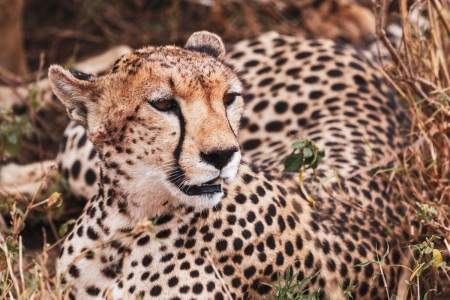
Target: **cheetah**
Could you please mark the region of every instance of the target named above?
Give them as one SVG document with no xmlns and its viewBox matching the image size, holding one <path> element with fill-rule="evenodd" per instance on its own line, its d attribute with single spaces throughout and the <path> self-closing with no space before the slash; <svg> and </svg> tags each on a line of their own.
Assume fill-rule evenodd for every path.
<svg viewBox="0 0 450 300">
<path fill-rule="evenodd" d="M 392 91 L 378 72 L 376 63 L 362 51 L 325 40 L 286 36 L 271 32 L 236 44 L 227 55 L 220 37 L 207 32 L 197 32 L 191 36 L 184 47 L 169 46 L 144 48 L 123 56 L 106 75 L 99 77 L 78 73 L 73 74 L 59 66 L 52 66 L 49 71 L 49 80 L 54 92 L 67 108 L 69 116 L 77 125 L 69 125 L 69 130 L 85 129 L 71 139 L 72 146 L 61 153 L 76 152 L 80 148 L 94 149 L 99 159 L 98 191 L 90 200 L 65 241 L 58 258 L 57 277 L 71 299 L 94 299 L 111 297 L 117 299 L 258 299 L 277 292 L 267 285 L 276 282 L 280 272 L 291 266 L 300 279 L 320 271 L 307 285 L 310 290 L 320 288 L 322 298 L 339 298 L 341 286 L 357 283 L 355 295 L 359 298 L 382 299 L 386 297 L 383 280 L 379 277 L 369 284 L 376 271 L 372 265 L 361 268 L 354 266 L 373 259 L 389 247 L 388 263 L 399 264 L 401 256 L 399 238 L 406 237 L 400 226 L 404 212 L 402 205 L 389 191 L 388 182 L 376 175 L 371 164 L 403 146 L 402 132 L 406 119 Z M 307 173 L 303 185 L 313 196 L 317 206 L 311 207 L 306 200 L 307 196 L 298 188 L 297 175 L 284 172 L 281 167 L 284 157 L 289 154 L 292 137 L 297 135 L 308 136 L 327 154 L 315 173 Z M 401 269 L 390 268 L 385 270 L 388 288 L 393 291 L 400 285 Z"/>
</svg>

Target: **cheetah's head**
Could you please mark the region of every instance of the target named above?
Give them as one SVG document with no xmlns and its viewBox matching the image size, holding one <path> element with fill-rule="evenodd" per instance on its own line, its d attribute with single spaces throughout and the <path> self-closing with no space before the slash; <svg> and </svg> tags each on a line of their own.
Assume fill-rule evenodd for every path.
<svg viewBox="0 0 450 300">
<path fill-rule="evenodd" d="M 217 204 L 223 196 L 223 185 L 236 177 L 241 157 L 237 137 L 240 119 L 243 111 L 242 84 L 235 72 L 224 62 L 225 50 L 222 40 L 217 35 L 204 31 L 194 33 L 183 48 L 172 46 L 144 48 L 125 55 L 117 62 L 109 74 L 98 78 L 68 71 L 59 66 L 52 66 L 49 71 L 49 79 L 54 92 L 66 107 L 71 118 L 85 127 L 89 138 L 93 143 L 103 162 L 103 183 L 116 183 L 130 198 L 153 202 L 153 208 L 171 201 L 176 204 L 181 203 L 203 209 Z"/>
</svg>

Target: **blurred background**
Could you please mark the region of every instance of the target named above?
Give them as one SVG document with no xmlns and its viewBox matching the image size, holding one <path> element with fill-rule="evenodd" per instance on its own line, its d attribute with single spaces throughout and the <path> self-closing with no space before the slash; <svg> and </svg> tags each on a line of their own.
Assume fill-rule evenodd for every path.
<svg viewBox="0 0 450 300">
<path fill-rule="evenodd" d="M 78 59 L 88 56 L 92 56 L 113 45 L 124 44 L 134 48 L 150 44 L 183 44 L 191 33 L 198 30 L 208 30 L 219 34 L 228 44 L 270 30 L 286 33 L 325 37 L 364 46 L 364 42 L 370 42 L 375 29 L 364 29 L 361 21 L 351 15 L 353 6 L 358 4 L 368 8 L 366 13 L 371 14 L 373 4 L 371 0 L 349 1 L 275 0 L 96 0 L 50 0 L 46 1 L 28 0 L 23 3 L 23 22 L 24 44 L 26 51 L 26 62 L 30 70 L 38 69 L 41 53 L 45 52 L 45 61 L 63 63 L 69 59 Z M 328 10 L 340 11 L 341 22 L 336 21 Z M 330 29 L 320 23 L 334 22 L 334 27 L 342 26 L 342 30 Z M 10 19 L 20 16 L 10 13 Z M 367 17 L 364 13 L 358 11 L 362 18 Z M 18 6 L 23 0 L 15 0 Z M 6 3 L 11 6 L 10 1 L 0 0 Z M 329 3 L 334 3 L 335 7 L 331 7 Z M 322 2 L 326 4 L 316 4 Z"/>
</svg>

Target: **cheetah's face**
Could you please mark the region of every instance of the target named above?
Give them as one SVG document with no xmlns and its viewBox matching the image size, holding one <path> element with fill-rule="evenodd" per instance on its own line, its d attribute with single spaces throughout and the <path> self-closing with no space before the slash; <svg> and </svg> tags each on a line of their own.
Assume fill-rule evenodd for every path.
<svg viewBox="0 0 450 300">
<path fill-rule="evenodd" d="M 221 38 L 209 33 L 201 32 L 191 36 L 184 49 L 176 47 L 148 47 L 126 55 L 118 61 L 111 72 L 103 77 L 83 80 L 58 66 L 51 67 L 49 75 L 51 84 L 55 93 L 67 107 L 70 117 L 85 127 L 89 137 L 102 157 L 106 174 L 113 174 L 107 181 L 119 180 L 136 198 L 173 199 L 182 203 L 204 209 L 217 204 L 223 196 L 223 184 L 235 178 L 241 158 L 237 137 L 240 119 L 243 109 L 242 84 L 233 70 L 222 62 L 225 52 Z"/>
</svg>

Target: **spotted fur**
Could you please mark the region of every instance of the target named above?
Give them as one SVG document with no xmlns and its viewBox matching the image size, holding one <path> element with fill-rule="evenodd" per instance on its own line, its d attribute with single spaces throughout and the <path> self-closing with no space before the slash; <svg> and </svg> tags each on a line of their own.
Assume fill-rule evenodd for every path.
<svg viewBox="0 0 450 300">
<path fill-rule="evenodd" d="M 60 156 L 61 169 L 71 178 L 76 161 L 68 158 L 83 149 L 91 154 L 94 146 L 101 160 L 78 157 L 82 166 L 96 171 L 95 162 L 100 164 L 99 190 L 92 198 L 66 240 L 59 256 L 58 276 L 70 297 L 80 299 L 113 297 L 117 298 L 208 299 L 227 299 L 227 289 L 233 299 L 257 299 L 276 292 L 264 283 L 275 284 L 278 274 L 291 265 L 301 279 L 319 270 L 320 274 L 307 285 L 309 289 L 321 287 L 323 298 L 339 298 L 340 286 L 346 287 L 352 281 L 358 283 L 353 293 L 359 299 L 385 299 L 385 292 L 381 276 L 368 285 L 377 271 L 372 264 L 360 269 L 354 265 L 374 259 L 390 245 L 388 263 L 397 264 L 402 256 L 398 238 L 407 235 L 399 229 L 405 211 L 384 180 L 370 166 L 403 146 L 402 131 L 407 121 L 392 92 L 377 70 L 377 65 L 365 52 L 325 40 L 285 36 L 272 32 L 236 44 L 226 57 L 219 37 L 204 32 L 195 34 L 184 49 L 176 47 L 144 48 L 121 58 L 109 74 L 99 78 L 78 79 L 58 66 L 50 69 L 50 80 L 55 91 L 79 125 L 69 125 Z M 312 194 L 317 205 L 312 209 L 298 187 L 297 174 L 283 172 L 282 165 L 294 136 L 308 136 L 327 156 L 314 174 L 308 172 L 304 182 L 305 190 Z M 224 178 L 221 193 L 189 196 L 170 178 L 174 174 L 185 178 L 188 185 L 195 185 L 217 176 Z M 242 160 L 237 177 L 233 178 L 235 160 L 240 160 L 239 150 L 227 164 L 215 168 L 213 162 L 205 163 L 202 154 L 233 148 L 240 142 L 242 153 Z M 167 98 L 176 99 L 178 110 L 159 112 L 151 103 Z M 400 269 L 385 269 L 389 291 L 399 286 Z M 223 96 L 231 93 L 237 97 L 229 106 L 225 105 Z M 77 178 L 84 178 L 87 173 L 81 166 Z M 241 120 L 244 101 L 246 108 Z"/>
</svg>

